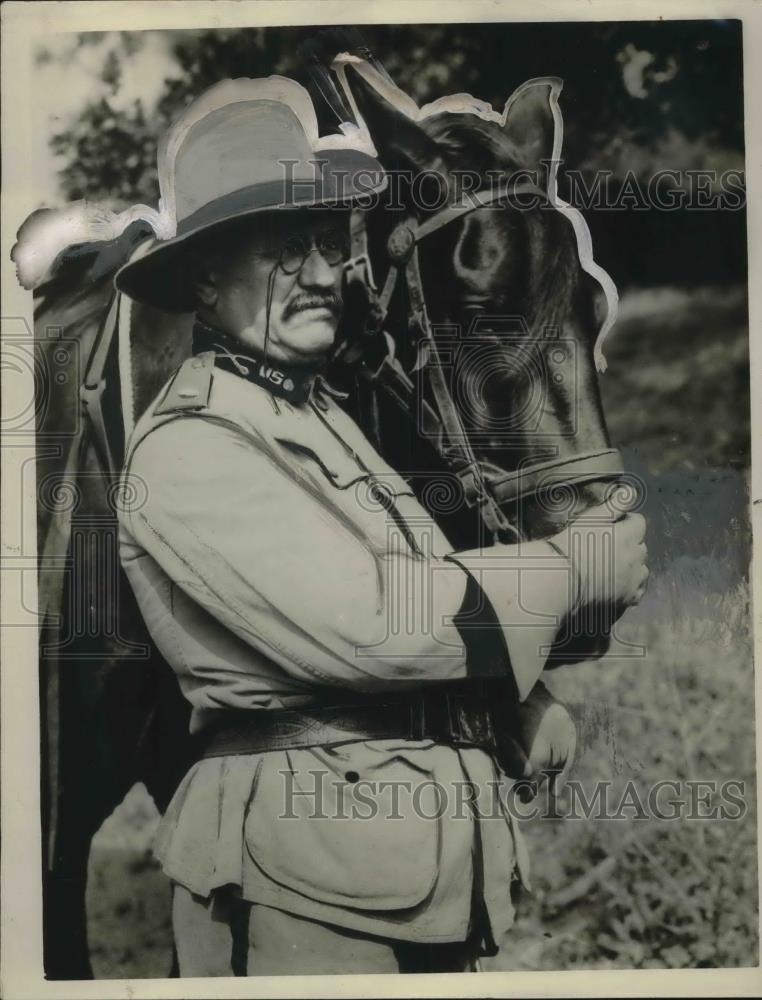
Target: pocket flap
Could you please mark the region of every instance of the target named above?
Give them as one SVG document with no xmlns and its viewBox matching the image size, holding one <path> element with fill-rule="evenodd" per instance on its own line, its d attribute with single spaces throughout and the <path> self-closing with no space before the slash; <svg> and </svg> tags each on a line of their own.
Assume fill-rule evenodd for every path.
<svg viewBox="0 0 762 1000">
<path fill-rule="evenodd" d="M 353 772 L 351 755 L 342 754 L 339 768 L 326 768 L 311 750 L 290 752 L 291 769 L 286 773 L 275 767 L 262 767 L 245 828 L 246 849 L 259 867 L 273 880 L 315 901 L 362 910 L 393 910 L 414 907 L 430 894 L 437 880 L 441 818 L 435 818 L 436 807 L 423 796 L 420 816 L 413 811 L 411 790 L 429 778 L 397 756 L 373 768 L 372 779 Z M 395 782 L 403 786 L 395 811 L 390 790 Z"/>
</svg>

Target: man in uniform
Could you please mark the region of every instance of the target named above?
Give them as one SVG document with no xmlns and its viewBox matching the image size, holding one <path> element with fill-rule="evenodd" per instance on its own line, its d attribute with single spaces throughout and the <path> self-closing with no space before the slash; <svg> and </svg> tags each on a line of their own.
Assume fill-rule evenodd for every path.
<svg viewBox="0 0 762 1000">
<path fill-rule="evenodd" d="M 307 92 L 290 80 L 227 81 L 201 96 L 174 127 L 160 153 L 163 208 L 175 214 L 175 235 L 152 243 L 117 275 L 117 286 L 130 296 L 168 310 L 197 312 L 193 352 L 139 421 L 129 443 L 124 473 L 146 482 L 146 502 L 121 514 L 121 558 L 153 639 L 173 668 L 190 703 L 200 756 L 178 789 L 159 830 L 156 851 L 173 885 L 173 924 L 181 975 L 451 971 L 471 969 L 480 954 L 491 954 L 513 921 L 511 878 L 527 878 L 525 850 L 511 810 L 491 793 L 503 783 L 489 733 L 499 714 L 479 696 L 478 677 L 497 668 L 527 705 L 570 600 L 636 602 L 645 586 L 643 519 L 631 514 L 610 525 L 618 552 L 613 575 L 580 574 L 555 548 L 543 542 L 456 554 L 400 476 L 382 461 L 320 374 L 334 346 L 342 306 L 341 281 L 347 250 L 348 205 L 385 183 L 382 167 L 347 136 L 320 141 Z M 556 707 L 542 722 L 561 759 L 569 752 L 569 718 Z M 493 628 L 462 627 L 466 615 Z"/>
</svg>

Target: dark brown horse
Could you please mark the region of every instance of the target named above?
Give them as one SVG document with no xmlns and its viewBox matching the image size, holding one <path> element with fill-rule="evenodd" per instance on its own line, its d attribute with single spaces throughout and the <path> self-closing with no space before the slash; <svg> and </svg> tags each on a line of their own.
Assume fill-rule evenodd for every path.
<svg viewBox="0 0 762 1000">
<path fill-rule="evenodd" d="M 40 669 L 43 745 L 43 828 L 44 962 L 48 978 L 90 978 L 85 901 L 88 856 L 93 835 L 136 781 L 144 782 L 160 810 L 164 809 L 188 763 L 188 710 L 172 674 L 151 643 L 118 561 L 117 512 L 120 501 L 115 475 L 124 441 L 118 337 L 110 336 L 117 313 L 108 307 L 113 301 L 112 268 L 98 275 L 103 248 L 65 260 L 53 281 L 39 289 L 35 301 L 35 343 L 39 376 L 37 421 L 38 536 L 40 540 L 40 604 L 49 614 L 40 636 Z M 169 317 L 136 304 L 129 325 L 134 363 L 129 380 L 136 388 L 132 420 L 139 415 L 190 348 L 190 317 Z M 96 411 L 104 417 L 104 435 L 80 409 L 80 389 L 96 394 L 104 390 Z M 128 233 L 117 256 L 124 257 L 132 241 Z M 111 461 L 103 452 L 103 437 L 111 449 Z"/>
<path fill-rule="evenodd" d="M 408 232 L 424 234 L 417 239 L 419 286 L 397 279 L 386 326 L 395 335 L 397 359 L 413 374 L 416 433 L 411 433 L 408 418 L 378 379 L 370 388 L 370 408 L 377 414 L 382 448 L 391 464 L 412 474 L 411 482 L 457 548 L 466 549 L 486 540 L 479 505 L 469 506 L 436 439 L 438 426 L 426 428 L 428 408 L 441 408 L 431 366 L 438 365 L 476 466 L 508 525 L 496 535 L 506 541 L 546 538 L 564 528 L 573 517 L 606 499 L 624 508 L 633 502 L 633 491 L 611 446 L 604 419 L 596 369 L 602 362 L 596 314 L 602 300 L 615 307 L 616 293 L 607 275 L 591 259 L 586 227 L 578 213 L 556 207 L 553 168 L 560 154 L 560 113 L 556 101 L 561 82 L 551 78 L 527 82 L 510 99 L 504 121 L 493 113 L 449 110 L 414 116 L 409 100 L 370 68 L 363 75 L 350 63 L 343 77 L 387 170 L 397 172 L 394 194 L 369 215 L 371 257 L 384 285 L 395 247 Z M 591 609 L 584 620 L 567 621 L 567 637 L 552 654 L 552 665 L 603 654 L 608 646 L 611 620 L 601 609 Z M 464 213 L 450 208 L 469 200 L 464 191 L 493 191 L 497 188 L 510 193 Z M 416 299 L 422 296 L 436 349 L 434 361 L 416 318 Z M 446 502 L 442 505 L 432 487 L 433 471 L 438 469 Z M 522 188 L 522 198 L 509 196 L 514 184 Z"/>
<path fill-rule="evenodd" d="M 44 711 L 45 965 L 50 978 L 84 978 L 90 975 L 84 903 L 88 852 L 93 834 L 135 781 L 143 781 L 162 810 L 188 762 L 187 711 L 171 672 L 151 645 L 117 562 L 116 507 L 120 501 L 99 437 L 86 421 L 48 453 L 39 451 L 40 539 L 47 539 L 40 581 L 50 610 L 61 607 L 59 624 L 46 626 L 41 643 L 41 692 Z M 575 234 L 567 218 L 547 207 L 524 211 L 496 204 L 457 218 L 420 246 L 422 285 L 442 358 L 450 337 L 448 380 L 468 439 L 485 476 L 509 475 L 521 467 L 608 449 L 593 360 L 593 288 L 581 266 Z M 114 467 L 118 467 L 125 422 L 132 423 L 189 349 L 190 317 L 169 317 L 133 303 L 130 315 L 108 312 L 114 266 L 144 234 L 133 228 L 120 246 L 77 253 L 39 294 L 35 331 L 39 350 L 48 358 L 56 349 L 55 328 L 91 362 L 101 344 L 101 364 L 83 373 L 90 394 L 105 386 L 101 401 Z M 547 91 L 517 108 L 507 128 L 473 114 L 444 112 L 417 123 L 404 115 L 362 78 L 352 76 L 351 87 L 386 167 L 437 172 L 449 178 L 457 167 L 480 175 L 534 165 L 553 150 L 553 115 Z M 384 455 L 405 474 L 456 546 L 469 548 L 485 537 L 480 513 L 445 485 L 446 503 L 438 486 L 459 481 L 418 419 L 364 380 L 355 397 L 356 413 L 369 432 L 377 431 Z M 551 485 L 534 482 L 504 507 L 523 537 L 541 537 L 566 523 L 572 511 L 601 499 L 603 482 L 584 482 L 570 503 L 559 503 L 557 477 Z M 50 406 L 40 409 L 39 436 L 52 440 L 79 406 L 77 377 L 56 388 L 47 385 Z M 420 347 L 408 334 L 408 301 L 403 291 L 392 301 L 386 328 L 394 334 L 403 370 L 413 371 Z M 414 208 L 410 200 L 397 213 L 379 209 L 371 213 L 371 256 L 383 275 L 386 237 L 395 223 Z M 413 403 L 432 402 L 425 364 L 413 378 Z M 362 320 L 349 295 L 344 336 L 355 338 Z M 564 653 L 564 661 L 604 650 L 605 628 L 581 651 Z M 351 384 L 355 371 L 337 363 L 336 378 Z M 66 556 L 64 574 L 55 553 Z"/>
</svg>

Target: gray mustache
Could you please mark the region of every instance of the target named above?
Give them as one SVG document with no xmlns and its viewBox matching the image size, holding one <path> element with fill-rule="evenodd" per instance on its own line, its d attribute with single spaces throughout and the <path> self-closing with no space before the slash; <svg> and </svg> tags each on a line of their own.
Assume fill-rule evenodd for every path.
<svg viewBox="0 0 762 1000">
<path fill-rule="evenodd" d="M 325 307 L 332 311 L 336 316 L 340 315 L 343 304 L 342 298 L 338 294 L 330 293 L 331 294 L 316 295 L 316 294 L 300 296 L 288 303 L 284 312 L 284 320 L 288 319 L 297 312 L 312 308 Z"/>
</svg>

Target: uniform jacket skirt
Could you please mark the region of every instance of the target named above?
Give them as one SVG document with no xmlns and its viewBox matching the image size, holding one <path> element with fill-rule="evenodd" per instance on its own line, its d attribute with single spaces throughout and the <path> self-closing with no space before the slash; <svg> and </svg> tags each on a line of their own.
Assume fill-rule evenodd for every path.
<svg viewBox="0 0 762 1000">
<path fill-rule="evenodd" d="M 193 765 L 177 790 L 156 834 L 155 852 L 167 877 L 204 898 L 225 886 L 244 899 L 368 934 L 424 943 L 466 940 L 476 904 L 497 941 L 515 919 L 510 886 L 517 877 L 528 887 L 528 855 L 511 808 L 510 782 L 501 777 L 490 757 L 479 749 L 457 749 L 430 743 L 384 740 L 332 747 L 206 758 Z"/>
</svg>

